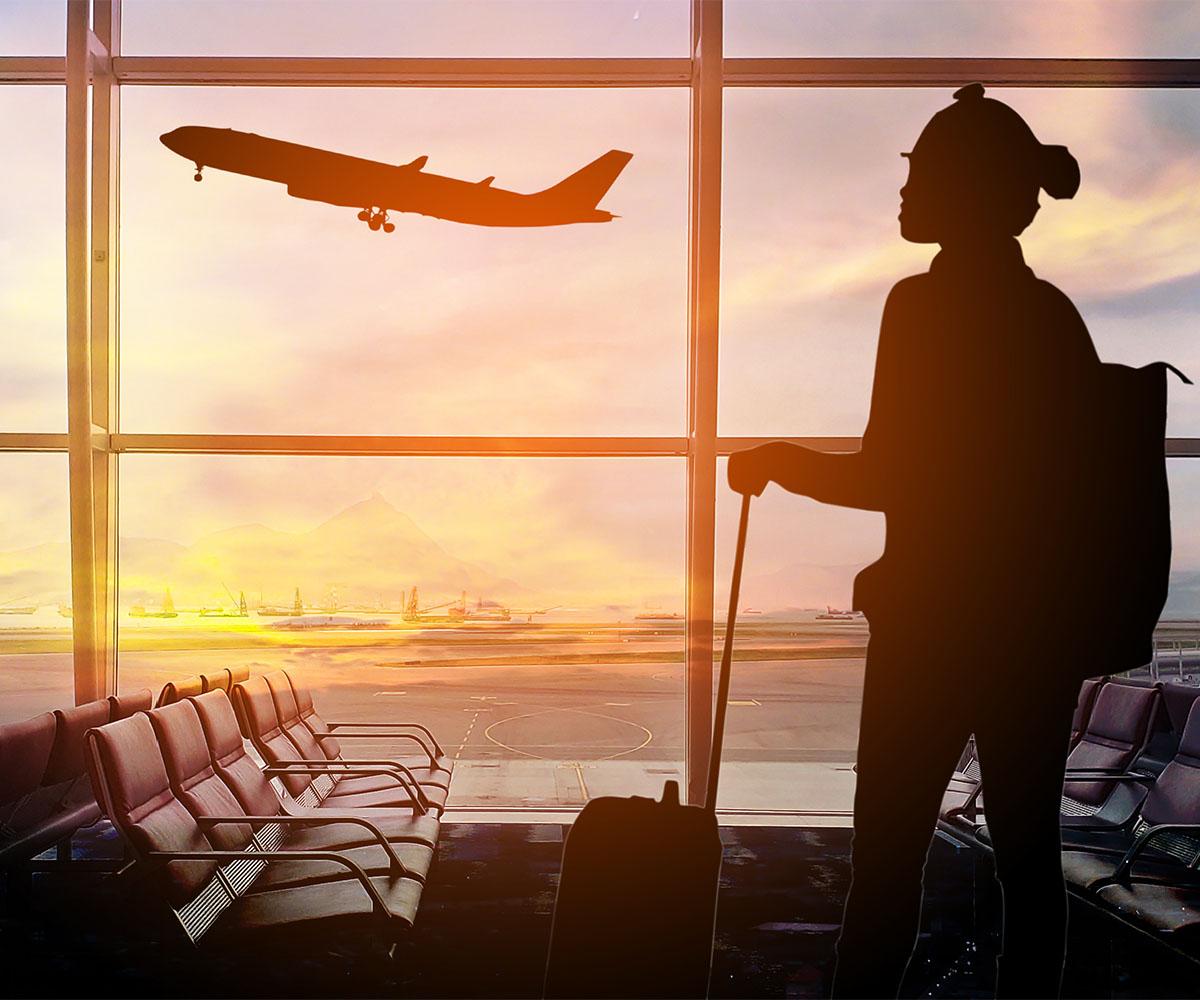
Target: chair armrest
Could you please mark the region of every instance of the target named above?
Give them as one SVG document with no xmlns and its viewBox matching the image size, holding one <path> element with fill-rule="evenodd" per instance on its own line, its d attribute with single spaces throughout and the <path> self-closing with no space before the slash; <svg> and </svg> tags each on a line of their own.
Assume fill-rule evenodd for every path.
<svg viewBox="0 0 1200 1000">
<path fill-rule="evenodd" d="M 364 819 L 356 818 L 339 820 L 331 817 L 321 817 L 310 820 L 284 814 L 278 814 L 273 816 L 259 815 L 227 816 L 209 816 L 197 817 L 197 823 L 203 827 L 227 824 L 256 823 L 278 823 L 282 825 L 326 826 L 342 823 L 352 823 L 364 827 L 375 836 L 378 846 L 382 847 L 389 859 L 389 867 L 393 875 L 412 878 L 423 881 L 403 863 L 391 843 L 377 826 Z M 288 851 L 289 854 L 300 853 Z"/>
<path fill-rule="evenodd" d="M 1085 767 L 1073 768 L 1069 767 L 1065 769 L 1065 774 L 1069 777 L 1073 778 L 1077 772 L 1087 772 L 1095 774 L 1114 775 L 1118 775 L 1128 773 L 1126 768 Z"/>
<path fill-rule="evenodd" d="M 1105 880 L 1105 884 L 1118 883 L 1128 884 L 1133 863 L 1150 845 L 1154 838 L 1164 833 L 1178 832 L 1200 835 L 1200 824 L 1168 823 L 1152 826 L 1137 837 L 1110 878 Z"/>
<path fill-rule="evenodd" d="M 371 899 L 373 910 L 383 917 L 391 915 L 377 889 L 360 866 L 354 862 L 334 852 L 320 852 L 312 851 L 298 852 L 256 851 L 209 851 L 147 852 L 145 858 L 162 863 L 178 860 L 212 860 L 220 862 L 230 862 L 240 860 L 282 860 L 308 862 L 327 861 L 339 864 L 347 869 L 360 883 Z"/>
<path fill-rule="evenodd" d="M 1069 781 L 1080 781 L 1112 783 L 1144 782 L 1152 784 L 1156 781 L 1155 776 L 1133 772 L 1111 773 L 1098 771 L 1092 772 L 1072 772 L 1068 776 Z"/>
<path fill-rule="evenodd" d="M 439 756 L 444 755 L 444 751 L 434 735 L 426 726 L 417 723 L 395 722 L 344 722 L 342 723 L 327 723 L 328 728 L 332 730 L 343 728 L 362 728 L 366 727 L 378 729 L 414 729 L 426 735 L 432 743 L 434 748 Z"/>
<path fill-rule="evenodd" d="M 386 775 L 395 779 L 402 789 L 409 794 L 413 808 L 423 814 L 428 811 L 429 801 L 419 787 L 414 788 L 410 787 L 404 775 L 395 767 L 385 768 L 381 767 L 373 768 L 336 768 L 328 766 L 334 762 L 325 761 L 325 766 L 320 766 L 319 762 L 301 761 L 289 761 L 276 764 L 270 764 L 263 768 L 263 774 L 269 777 L 291 774 L 310 774 L 320 776 L 330 776 L 334 774 L 373 775 Z"/>
<path fill-rule="evenodd" d="M 435 751 L 414 734 L 385 731 L 387 732 L 323 733 L 313 733 L 314 737 L 319 741 L 324 740 L 338 740 L 367 739 L 377 741 L 381 739 L 400 740 L 407 740 L 417 743 L 432 763 L 436 763 L 437 757 Z"/>
<path fill-rule="evenodd" d="M 412 771 L 406 766 L 397 762 L 385 759 L 356 759 L 336 758 L 317 760 L 303 759 L 279 762 L 271 767 L 281 767 L 292 764 L 302 764 L 325 769 L 322 773 L 359 774 L 374 774 L 385 773 L 393 775 L 410 795 L 415 794 L 425 806 L 429 806 L 429 801 Z"/>
</svg>

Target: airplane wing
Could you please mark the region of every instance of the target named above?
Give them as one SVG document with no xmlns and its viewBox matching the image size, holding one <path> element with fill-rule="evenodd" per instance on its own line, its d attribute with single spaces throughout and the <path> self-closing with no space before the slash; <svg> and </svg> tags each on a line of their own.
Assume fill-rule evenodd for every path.
<svg viewBox="0 0 1200 1000">
<path fill-rule="evenodd" d="M 423 155 L 406 164 L 402 165 L 405 169 L 410 169 L 418 171 L 422 170 L 428 161 L 428 155 Z"/>
</svg>

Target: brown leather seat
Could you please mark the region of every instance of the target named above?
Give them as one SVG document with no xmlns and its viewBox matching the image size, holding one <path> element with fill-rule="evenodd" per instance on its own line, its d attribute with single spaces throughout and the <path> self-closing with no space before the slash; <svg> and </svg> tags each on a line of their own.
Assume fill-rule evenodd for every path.
<svg viewBox="0 0 1200 1000">
<path fill-rule="evenodd" d="M 448 791 L 448 773 L 444 781 L 428 780 L 437 770 L 430 767 L 430 758 L 425 757 L 415 770 L 407 761 L 393 761 L 389 758 L 357 757 L 347 758 L 340 753 L 341 747 L 336 741 L 317 738 L 312 730 L 302 719 L 293 688 L 286 674 L 277 671 L 263 676 L 270 692 L 278 723 L 303 758 L 352 763 L 357 760 L 400 763 L 421 787 L 428 801 L 440 809 L 444 808 Z M 395 777 L 384 775 L 339 776 L 331 794 L 338 796 L 379 791 L 394 792 L 397 787 Z"/>
<path fill-rule="evenodd" d="M 241 850 L 250 846 L 252 838 L 259 844 L 283 851 L 291 850 L 291 829 L 299 825 L 289 823 L 285 817 L 273 814 L 270 821 L 210 824 L 205 820 L 247 815 L 231 789 L 216 773 L 201 722 L 193 701 L 188 700 L 152 711 L 149 715 L 174 793 L 196 819 L 218 850 Z M 250 891 L 342 879 L 346 870 L 334 862 L 299 863 L 283 860 L 270 863 L 252 885 Z M 392 857 L 382 845 L 350 846 L 327 841 L 324 849 L 336 849 L 372 875 L 388 875 L 392 868 Z M 392 853 L 411 877 L 423 882 L 432 862 L 433 850 L 428 845 L 404 844 L 391 846 Z"/>
<path fill-rule="evenodd" d="M 178 681 L 168 682 L 163 688 L 156 703 L 156 708 L 175 703 L 185 698 L 201 694 L 204 690 L 204 683 L 200 675 L 194 675 Z"/>
<path fill-rule="evenodd" d="M 89 764 L 114 823 L 127 838 L 193 942 L 210 935 L 220 943 L 244 944 L 246 932 L 272 932 L 290 935 L 307 926 L 318 925 L 323 932 L 331 929 L 372 930 L 393 941 L 414 921 L 422 885 L 411 878 L 371 877 L 348 870 L 348 877 L 341 881 L 248 893 L 274 852 L 241 851 L 218 853 L 194 817 L 174 793 L 149 715 L 139 714 L 89 732 Z M 284 859 L 299 864 L 305 860 L 293 855 Z M 313 858 L 313 864 L 330 860 Z"/>
<path fill-rule="evenodd" d="M 251 675 L 250 667 L 242 665 L 227 668 L 230 674 L 231 680 L 231 685 L 236 684 L 249 679 Z"/>
<path fill-rule="evenodd" d="M 201 723 L 214 770 L 233 792 L 244 811 L 253 815 L 285 814 L 285 806 L 270 782 L 247 752 L 231 701 L 223 692 L 213 692 L 191 699 Z M 381 829 L 388 840 L 394 843 L 416 843 L 432 847 L 438 841 L 439 823 L 432 815 L 413 816 L 408 809 L 390 813 L 374 811 L 369 820 Z M 304 828 L 292 832 L 292 847 L 301 844 L 312 850 L 372 843 L 374 839 L 359 825 L 346 824 L 334 827 Z M 309 813 L 292 808 L 289 814 L 330 816 L 331 810 L 313 810 Z"/>
<path fill-rule="evenodd" d="M 203 693 L 220 689 L 228 692 L 232 684 L 232 679 L 231 674 L 228 668 L 224 668 L 216 672 L 200 675 L 202 685 Z"/>
<path fill-rule="evenodd" d="M 265 676 L 274 694 L 282 679 L 291 688 L 299 718 L 313 735 L 325 756 L 330 759 L 338 759 L 346 756 L 343 741 L 348 745 L 362 739 L 399 741 L 416 744 L 419 749 L 408 755 L 387 754 L 388 758 L 408 767 L 422 785 L 434 785 L 449 790 L 454 763 L 431 738 L 425 738 L 423 727 L 410 727 L 414 730 L 408 733 L 402 729 L 370 729 L 370 727 L 389 726 L 389 723 L 366 723 L 343 726 L 335 736 L 334 729 L 317 713 L 310 689 L 287 671 L 277 671 Z M 398 724 L 408 729 L 410 724 Z"/>
<path fill-rule="evenodd" d="M 7 865 L 27 860 L 61 839 L 61 834 L 45 831 L 56 811 L 56 803 L 50 795 L 39 795 L 55 738 L 56 722 L 53 713 L 44 713 L 31 719 L 0 725 L 0 864 Z"/>
<path fill-rule="evenodd" d="M 393 774 L 392 788 L 336 794 L 336 785 L 352 768 L 341 766 L 336 772 L 326 766 L 330 762 L 317 750 L 309 757 L 299 750 L 280 725 L 269 686 L 260 675 L 234 686 L 233 692 L 235 707 L 244 731 L 269 765 L 284 768 L 280 773 L 288 793 L 305 804 L 301 797 L 309 794 L 316 800 L 308 804 L 348 811 L 379 808 L 395 809 L 410 806 L 416 813 L 439 807 L 422 799 L 421 789 L 395 770 L 393 765 L 354 765 L 355 774 L 371 772 Z"/>
<path fill-rule="evenodd" d="M 117 721 L 128 717 L 140 711 L 149 711 L 153 704 L 153 694 L 150 689 L 146 688 L 137 691 L 109 696 L 110 714 L 111 721 Z"/>
</svg>

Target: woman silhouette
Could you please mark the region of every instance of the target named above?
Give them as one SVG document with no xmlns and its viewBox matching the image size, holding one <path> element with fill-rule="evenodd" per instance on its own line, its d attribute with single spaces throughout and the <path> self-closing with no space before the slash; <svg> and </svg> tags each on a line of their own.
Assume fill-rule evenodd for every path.
<svg viewBox="0 0 1200 1000">
<path fill-rule="evenodd" d="M 857 763 L 852 884 L 840 937 L 834 991 L 837 996 L 895 996 L 916 939 L 926 855 L 946 785 L 969 734 L 974 733 L 986 786 L 987 819 L 1006 915 L 996 991 L 1009 996 L 1057 996 L 1065 944 L 1067 906 L 1060 859 L 1059 809 L 1070 728 L 1082 667 L 1064 668 L 1055 637 L 1064 617 L 1081 604 L 1079 510 L 1088 503 L 1070 459 L 1072 437 L 1086 418 L 1087 382 L 1099 364 L 1090 336 L 1069 299 L 1026 267 L 1016 237 L 1034 220 L 1040 190 L 1056 198 L 1072 198 L 1080 183 L 1077 163 L 1065 147 L 1042 145 L 1019 114 L 972 83 L 928 123 L 910 154 L 899 219 L 905 240 L 942 245 L 928 272 L 899 281 L 888 296 L 882 320 L 869 421 L 858 454 L 827 454 L 780 442 L 730 456 L 728 474 L 733 490 L 758 495 L 769 481 L 821 501 L 887 513 L 887 541 L 883 556 L 856 578 L 854 601 L 871 625 Z"/>
</svg>

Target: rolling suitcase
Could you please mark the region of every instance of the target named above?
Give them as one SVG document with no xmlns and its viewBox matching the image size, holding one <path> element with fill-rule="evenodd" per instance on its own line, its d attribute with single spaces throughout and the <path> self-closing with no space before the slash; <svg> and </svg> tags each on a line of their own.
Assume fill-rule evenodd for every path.
<svg viewBox="0 0 1200 1000">
<path fill-rule="evenodd" d="M 654 998 L 705 997 L 708 987 L 722 850 L 715 812 L 716 796 L 731 669 L 732 644 L 751 496 L 745 495 L 742 504 L 720 676 L 705 806 L 681 805 L 677 781 L 666 781 L 661 801 L 643 797 L 604 797 L 589 801 L 572 826 L 566 840 L 554 915 L 544 992 L 546 998 Z"/>
</svg>

